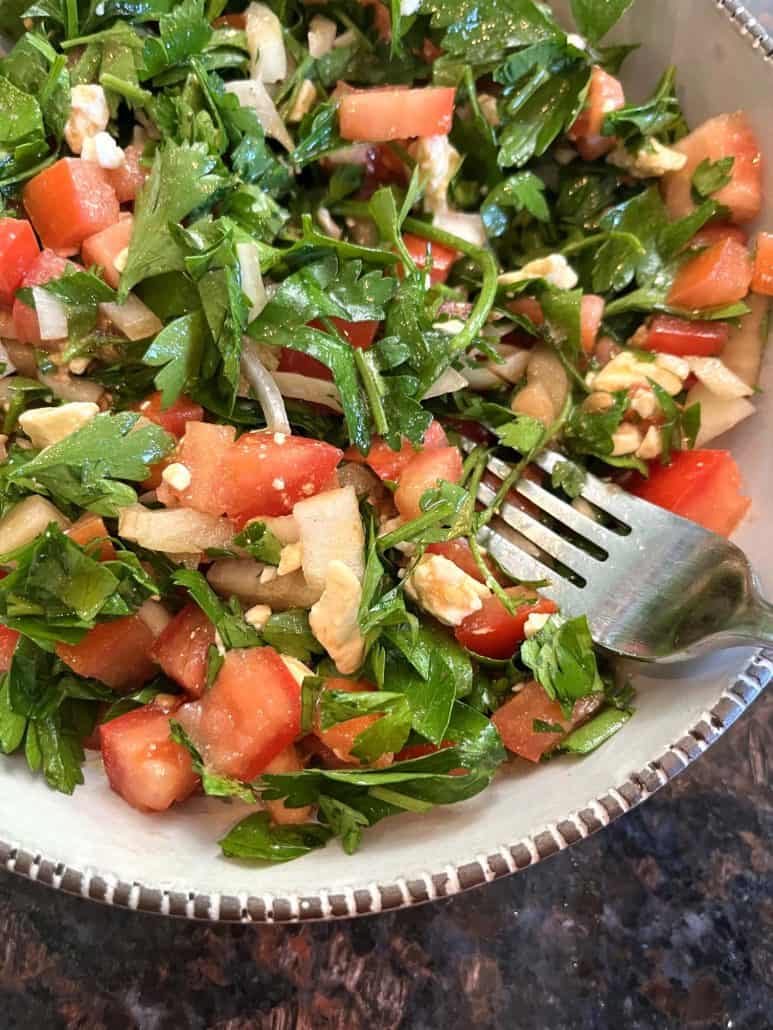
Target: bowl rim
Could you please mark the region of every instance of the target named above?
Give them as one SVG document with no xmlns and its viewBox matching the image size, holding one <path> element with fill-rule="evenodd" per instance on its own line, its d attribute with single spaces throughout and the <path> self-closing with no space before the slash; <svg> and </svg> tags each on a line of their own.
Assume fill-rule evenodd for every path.
<svg viewBox="0 0 773 1030">
<path fill-rule="evenodd" d="M 683 736 L 645 766 L 568 816 L 488 855 L 480 854 L 467 861 L 447 866 L 442 872 L 423 874 L 420 878 L 350 887 L 339 893 L 321 890 L 314 894 L 240 896 L 165 889 L 138 881 L 128 882 L 98 871 L 74 868 L 53 858 L 0 841 L 0 868 L 44 885 L 94 901 L 140 912 L 201 921 L 240 923 L 294 923 L 346 918 L 391 911 L 454 895 L 526 869 L 598 831 L 643 802 L 690 765 L 734 723 L 773 679 L 773 649 L 757 650 L 734 681 L 723 690 L 719 698 Z M 766 63 L 773 62 L 773 37 L 738 0 L 714 0 L 716 6 Z"/>
</svg>

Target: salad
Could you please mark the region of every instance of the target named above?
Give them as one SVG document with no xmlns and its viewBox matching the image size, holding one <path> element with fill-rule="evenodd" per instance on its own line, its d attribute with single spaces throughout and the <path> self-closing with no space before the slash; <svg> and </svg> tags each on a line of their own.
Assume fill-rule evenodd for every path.
<svg viewBox="0 0 773 1030">
<path fill-rule="evenodd" d="M 580 497 L 587 469 L 722 534 L 730 534 L 748 508 L 731 455 L 705 446 L 752 413 L 773 279 L 773 236 L 746 233 L 762 201 L 760 148 L 744 112 L 720 114 L 689 132 L 677 98 L 675 70 L 666 68 L 647 99 L 626 97 L 618 74 L 633 46 L 605 45 L 606 35 L 633 0 L 573 0 L 576 34 L 567 34 L 537 0 L 339 0 L 226 3 L 221 0 L 16 0 L 3 6 L 0 27 L 14 42 L 0 62 L 0 401 L 0 751 L 20 754 L 54 789 L 71 794 L 99 753 L 110 788 L 140 812 L 163 812 L 199 791 L 252 806 L 220 843 L 226 856 L 283 862 L 338 839 L 352 853 L 367 827 L 387 816 L 461 802 L 483 791 L 512 755 L 534 764 L 559 753 L 585 755 L 626 725 L 633 697 L 596 655 L 585 617 L 568 618 L 550 599 L 551 560 L 498 518 L 504 502 L 551 523 L 518 488 L 524 483 L 569 500 L 588 519 L 608 518 Z M 492 526 L 544 563 L 545 578 L 521 583 L 495 562 L 479 541 Z M 548 444 L 566 455 L 548 477 L 535 461 Z M 506 457 L 513 471 L 502 481 L 486 470 L 493 451 Z"/>
</svg>

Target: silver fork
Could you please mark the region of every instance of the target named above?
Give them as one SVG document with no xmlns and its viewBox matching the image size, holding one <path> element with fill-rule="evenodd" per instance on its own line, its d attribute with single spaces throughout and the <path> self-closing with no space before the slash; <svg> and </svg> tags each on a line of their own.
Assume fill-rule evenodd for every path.
<svg viewBox="0 0 773 1030">
<path fill-rule="evenodd" d="M 694 657 L 707 651 L 746 644 L 773 644 L 773 607 L 761 597 L 752 568 L 742 551 L 722 537 L 588 474 L 579 496 L 617 524 L 613 529 L 528 479 L 521 479 L 513 489 L 541 512 L 539 518 L 507 502 L 490 524 L 480 531 L 479 539 L 505 571 L 524 581 L 550 580 L 543 590 L 570 618 L 586 613 L 595 643 L 616 655 L 648 661 L 674 661 Z M 544 451 L 534 462 L 548 474 L 566 457 L 553 451 Z M 513 471 L 507 463 L 491 457 L 486 468 L 501 481 Z M 478 499 L 488 506 L 496 492 L 484 482 L 478 492 Z M 465 440 L 465 450 L 475 445 Z"/>
</svg>

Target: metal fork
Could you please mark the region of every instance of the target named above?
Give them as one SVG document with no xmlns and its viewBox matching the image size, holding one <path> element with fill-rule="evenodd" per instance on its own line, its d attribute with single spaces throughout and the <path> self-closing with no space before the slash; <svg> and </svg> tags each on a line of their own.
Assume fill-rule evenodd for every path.
<svg viewBox="0 0 773 1030">
<path fill-rule="evenodd" d="M 586 613 L 595 643 L 616 655 L 647 661 L 671 661 L 687 659 L 712 650 L 747 644 L 773 644 L 773 607 L 761 597 L 753 571 L 743 552 L 724 538 L 587 473 L 580 495 L 586 503 L 607 516 L 600 522 L 586 506 L 573 506 L 529 479 L 520 479 L 514 489 L 538 511 L 526 511 L 507 501 L 489 525 L 482 529 L 478 539 L 505 571 L 524 581 L 550 580 L 543 591 L 570 617 Z M 567 458 L 554 451 L 545 451 L 533 461 L 547 474 Z M 501 481 L 513 471 L 507 463 L 493 457 L 488 461 L 487 470 Z M 477 498 L 487 506 L 494 499 L 495 489 L 482 482 Z M 473 443 L 465 440 L 465 449 L 472 449 Z"/>
</svg>

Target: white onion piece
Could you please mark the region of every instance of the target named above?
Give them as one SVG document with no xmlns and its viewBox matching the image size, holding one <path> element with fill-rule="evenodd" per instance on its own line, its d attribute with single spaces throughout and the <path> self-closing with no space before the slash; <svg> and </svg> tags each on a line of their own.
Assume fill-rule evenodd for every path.
<svg viewBox="0 0 773 1030">
<path fill-rule="evenodd" d="M 307 609 L 318 600 L 321 592 L 313 589 L 309 586 L 300 570 L 281 577 L 277 577 L 265 583 L 260 583 L 260 576 L 265 566 L 253 560 L 223 559 L 213 563 L 207 574 L 207 578 L 214 590 L 225 597 L 235 596 L 244 603 L 251 605 L 258 603 L 269 605 L 273 611 L 283 611 L 295 608 Z"/>
<path fill-rule="evenodd" d="M 726 366 L 720 358 L 714 357 L 689 357 L 685 359 L 691 370 L 704 386 L 717 397 L 728 399 L 733 399 L 750 396 L 753 392 L 753 388 L 747 384 Z"/>
<path fill-rule="evenodd" d="M 499 355 L 503 359 L 501 363 L 491 361 L 486 364 L 487 369 L 500 379 L 512 384 L 519 382 L 524 376 L 531 357 L 531 349 L 508 345 L 500 344 L 497 348 Z"/>
<path fill-rule="evenodd" d="M 204 551 L 210 548 L 227 548 L 234 537 L 234 527 L 228 520 L 189 509 L 149 510 L 140 505 L 133 505 L 120 510 L 118 535 L 150 550 L 158 551 L 172 555 L 189 555 L 193 552 Z"/>
<path fill-rule="evenodd" d="M 150 338 L 158 334 L 163 327 L 162 323 L 154 313 L 135 295 L 130 294 L 122 304 L 112 302 L 99 304 L 100 310 L 119 331 L 132 341 Z"/>
<path fill-rule="evenodd" d="M 236 95 L 241 107 L 249 107 L 254 110 L 264 130 L 268 136 L 275 139 L 290 152 L 294 149 L 294 143 L 289 133 L 263 83 L 256 79 L 250 79 L 226 83 L 226 90 Z"/>
<path fill-rule="evenodd" d="M 281 393 L 284 397 L 306 401 L 323 405 L 338 413 L 343 413 L 339 392 L 334 383 L 295 373 L 274 372 L 273 377 Z"/>
<path fill-rule="evenodd" d="M 337 26 L 335 22 L 321 15 L 315 15 L 310 21 L 308 35 L 308 47 L 310 56 L 315 59 L 320 58 L 332 50 L 337 33 Z"/>
<path fill-rule="evenodd" d="M 769 297 L 752 293 L 744 300 L 750 309 L 749 313 L 741 318 L 739 326 L 731 328 L 729 339 L 722 351 L 722 360 L 727 367 L 748 385 L 754 387 L 758 381 L 763 350 L 768 336 Z"/>
<path fill-rule="evenodd" d="M 261 406 L 269 431 L 291 435 L 291 429 L 282 395 L 274 378 L 261 362 L 254 344 L 248 337 L 244 338 L 241 360 L 241 370 Z"/>
<path fill-rule="evenodd" d="M 435 213 L 433 220 L 434 226 L 454 235 L 477 247 L 482 247 L 486 245 L 487 237 L 482 218 L 477 214 L 446 210 Z"/>
<path fill-rule="evenodd" d="M 47 500 L 36 495 L 31 495 L 12 507 L 0 521 L 0 554 L 6 554 L 30 543 L 42 533 L 52 521 L 63 529 L 68 529 L 71 523 L 56 507 Z"/>
<path fill-rule="evenodd" d="M 328 567 L 331 561 L 342 561 L 361 581 L 364 573 L 364 534 L 356 492 L 352 486 L 326 492 L 295 503 L 293 514 L 299 527 L 304 577 L 309 586 L 322 592 L 325 586 Z"/>
<path fill-rule="evenodd" d="M 1 342 L 0 344 L 0 378 L 6 377 L 16 372 L 16 367 L 13 362 L 7 349 Z"/>
<path fill-rule="evenodd" d="M 171 616 L 165 607 L 158 602 L 151 600 L 147 600 L 141 605 L 136 614 L 143 621 L 154 637 L 158 637 L 164 630 L 171 620 Z"/>
<path fill-rule="evenodd" d="M 502 388 L 502 379 L 493 372 L 489 366 L 489 363 L 461 368 L 461 374 L 470 388 L 479 391 L 484 391 Z"/>
<path fill-rule="evenodd" d="M 266 4 L 252 2 L 246 10 L 246 31 L 252 77 L 266 83 L 275 83 L 283 81 L 287 75 L 287 58 L 280 21 Z"/>
<path fill-rule="evenodd" d="M 0 339 L 7 340 L 16 340 L 17 336 L 11 310 L 0 308 Z"/>
<path fill-rule="evenodd" d="M 44 385 L 59 399 L 69 402 L 91 402 L 98 403 L 104 394 L 104 388 L 99 384 L 82 377 L 73 377 L 61 370 L 51 374 L 39 374 L 38 379 Z"/>
<path fill-rule="evenodd" d="M 274 534 L 282 545 L 297 543 L 300 538 L 298 524 L 292 515 L 285 516 L 263 516 L 250 521 L 260 522 L 265 524 L 268 530 Z"/>
<path fill-rule="evenodd" d="M 15 340 L 6 339 L 4 342 L 5 348 L 13 365 L 20 374 L 29 378 L 36 378 L 38 373 L 38 368 L 35 356 L 34 346 L 29 344 L 19 342 Z"/>
<path fill-rule="evenodd" d="M 35 285 L 32 289 L 33 299 L 39 325 L 39 333 L 42 341 L 64 339 L 68 336 L 67 315 L 66 307 L 54 296 L 43 288 Z"/>
<path fill-rule="evenodd" d="M 324 156 L 324 161 L 329 164 L 337 166 L 342 165 L 366 165 L 370 159 L 373 149 L 373 145 L 366 143 L 355 143 L 350 146 L 344 147 L 336 150 Z"/>
<path fill-rule="evenodd" d="M 698 403 L 701 409 L 701 425 L 696 441 L 696 447 L 700 448 L 727 432 L 753 414 L 756 410 L 747 398 L 730 399 L 717 397 L 704 385 L 700 383 L 687 392 L 686 407 Z"/>
<path fill-rule="evenodd" d="M 441 375 L 428 389 L 423 396 L 421 400 L 426 400 L 463 389 L 467 387 L 467 380 L 458 372 L 449 366 Z"/>
<path fill-rule="evenodd" d="M 248 314 L 248 322 L 253 321 L 262 311 L 266 305 L 268 300 L 260 269 L 259 251 L 255 243 L 236 243 L 236 251 L 239 264 L 242 290 L 250 301 L 250 310 Z"/>
</svg>

